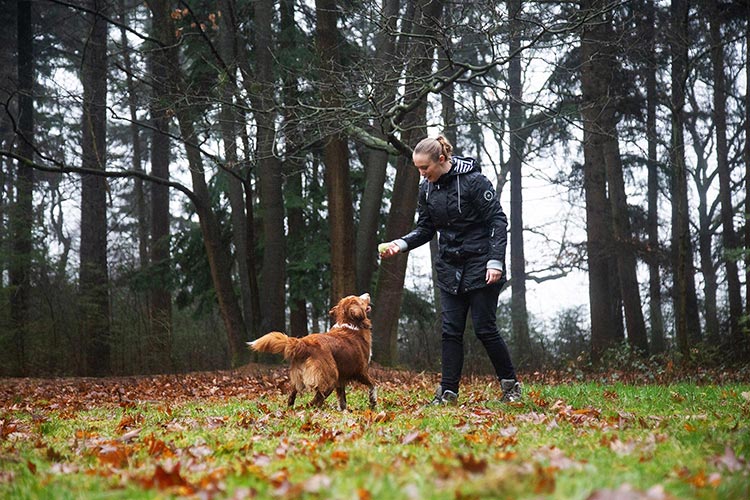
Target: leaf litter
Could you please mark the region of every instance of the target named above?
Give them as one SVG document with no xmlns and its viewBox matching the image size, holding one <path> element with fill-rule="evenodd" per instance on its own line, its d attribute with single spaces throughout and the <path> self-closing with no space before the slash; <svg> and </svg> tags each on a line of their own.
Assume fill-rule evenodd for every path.
<svg viewBox="0 0 750 500">
<path fill-rule="evenodd" d="M 202 498 L 256 498 L 265 492 L 276 497 L 327 496 L 348 481 L 354 498 L 386 498 L 378 482 L 395 475 L 401 498 L 422 498 L 426 487 L 423 476 L 428 469 L 436 492 L 451 492 L 454 498 L 537 495 L 554 497 L 567 477 L 607 474 L 592 462 L 590 450 L 607 449 L 612 461 L 651 461 L 665 443 L 681 439 L 666 432 L 692 434 L 704 432 L 709 423 L 728 418 L 708 406 L 692 407 L 680 414 L 644 413 L 624 406 L 625 397 L 616 388 L 604 386 L 594 404 L 574 403 L 552 390 L 535 386 L 522 404 L 508 407 L 486 402 L 487 380 L 468 380 L 460 408 L 429 410 L 415 394 L 430 394 L 435 375 L 373 369 L 380 387 L 381 405 L 374 411 L 352 402 L 350 411 L 343 414 L 332 408 L 311 411 L 301 406 L 287 411 L 282 401 L 289 382 L 285 368 L 250 365 L 242 370 L 148 377 L 37 379 L 0 380 L 0 488 L 17 480 L 24 472 L 38 478 L 81 475 L 111 478 L 111 489 L 134 488 Z M 689 487 L 676 497 L 716 490 L 733 477 L 747 478 L 750 471 L 744 455 L 736 453 L 742 441 L 732 442 L 700 462 L 673 467 L 658 483 L 641 490 L 625 484 L 590 489 L 587 499 L 676 499 L 665 488 Z M 66 421 L 76 425 L 65 442 L 47 440 L 50 426 L 64 426 Z M 749 391 L 731 389 L 721 394 L 748 412 Z M 691 402 L 683 390 L 670 390 L 667 399 L 670 405 L 689 406 Z M 386 447 L 390 455 L 370 458 L 369 448 Z M 732 433 L 747 432 L 747 425 L 735 419 Z M 29 441 L 43 453 L 19 451 Z M 551 435 L 568 436 L 574 443 L 550 440 Z"/>
</svg>

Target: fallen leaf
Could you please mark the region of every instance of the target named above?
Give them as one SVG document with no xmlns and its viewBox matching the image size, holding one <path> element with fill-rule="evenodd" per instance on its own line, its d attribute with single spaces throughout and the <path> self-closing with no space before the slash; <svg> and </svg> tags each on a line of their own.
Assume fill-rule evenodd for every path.
<svg viewBox="0 0 750 500">
<path fill-rule="evenodd" d="M 738 458 L 733 450 L 728 445 L 725 448 L 724 454 L 713 458 L 712 462 L 718 467 L 722 467 L 731 472 L 737 472 L 743 469 L 746 465 L 742 459 Z"/>
<path fill-rule="evenodd" d="M 324 489 L 328 488 L 332 485 L 332 480 L 329 476 L 322 474 L 317 474 L 305 480 L 302 486 L 303 491 L 309 493 L 317 493 Z"/>
<path fill-rule="evenodd" d="M 466 455 L 461 454 L 457 454 L 457 457 L 459 460 L 463 469 L 471 473 L 476 474 L 484 473 L 487 468 L 487 459 L 479 459 L 474 456 L 470 454 Z"/>
<path fill-rule="evenodd" d="M 418 431 L 413 431 L 405 436 L 402 440 L 401 443 L 405 445 L 413 443 L 418 443 L 423 442 L 426 437 L 425 433 Z"/>
<path fill-rule="evenodd" d="M 663 486 L 657 485 L 645 492 L 634 489 L 631 485 L 625 483 L 616 490 L 606 489 L 596 490 L 589 495 L 585 500 L 673 500 L 674 497 L 667 494 L 664 490 Z"/>
</svg>

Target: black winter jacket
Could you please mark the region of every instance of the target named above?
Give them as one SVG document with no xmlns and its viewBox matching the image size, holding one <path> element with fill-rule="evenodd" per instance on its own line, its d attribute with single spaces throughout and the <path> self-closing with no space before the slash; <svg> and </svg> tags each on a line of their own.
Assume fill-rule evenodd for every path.
<svg viewBox="0 0 750 500">
<path fill-rule="evenodd" d="M 486 268 L 494 268 L 502 271 L 501 285 L 506 281 L 505 256 L 507 240 L 507 220 L 491 182 L 483 175 L 477 162 L 473 158 L 453 156 L 451 169 L 434 183 L 424 180 L 419 187 L 418 216 L 416 228 L 396 242 L 403 251 L 415 248 L 430 241 L 437 230 L 438 234 L 439 256 L 435 263 L 438 285 L 444 291 L 456 294 L 486 286 Z"/>
</svg>

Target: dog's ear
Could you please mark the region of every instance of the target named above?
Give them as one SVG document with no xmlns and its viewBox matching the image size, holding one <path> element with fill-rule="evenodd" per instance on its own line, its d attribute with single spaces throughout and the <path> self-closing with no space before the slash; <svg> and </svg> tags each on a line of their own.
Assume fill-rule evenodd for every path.
<svg viewBox="0 0 750 500">
<path fill-rule="evenodd" d="M 371 321 L 367 317 L 367 312 L 365 307 L 357 300 L 353 300 L 347 304 L 347 310 L 346 308 L 348 319 L 353 323 L 359 325 L 366 328 L 371 328 Z"/>
<path fill-rule="evenodd" d="M 338 322 L 339 310 L 339 304 L 337 304 L 337 305 L 330 309 L 329 312 L 329 316 L 334 322 Z"/>
</svg>

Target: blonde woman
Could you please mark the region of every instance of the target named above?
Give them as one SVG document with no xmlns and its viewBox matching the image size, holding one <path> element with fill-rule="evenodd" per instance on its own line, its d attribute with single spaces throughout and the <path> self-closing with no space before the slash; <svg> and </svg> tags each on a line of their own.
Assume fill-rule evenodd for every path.
<svg viewBox="0 0 750 500">
<path fill-rule="evenodd" d="M 478 164 L 473 158 L 453 156 L 451 145 L 444 136 L 422 139 L 413 150 L 413 162 L 423 178 L 419 191 L 418 218 L 416 229 L 404 236 L 381 246 L 381 258 L 388 258 L 428 243 L 439 232 L 439 255 L 435 263 L 437 282 L 441 294 L 442 316 L 442 377 L 434 398 L 430 403 L 434 405 L 453 404 L 457 402 L 464 355 L 463 338 L 467 318 L 470 311 L 475 332 L 485 348 L 495 370 L 503 393 L 501 401 L 517 401 L 521 399 L 521 390 L 507 345 L 499 333 L 496 322 L 497 301 L 502 286 L 506 281 L 505 255 L 507 240 L 507 220 L 491 182 L 482 174 Z"/>
</svg>

